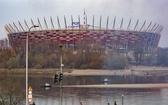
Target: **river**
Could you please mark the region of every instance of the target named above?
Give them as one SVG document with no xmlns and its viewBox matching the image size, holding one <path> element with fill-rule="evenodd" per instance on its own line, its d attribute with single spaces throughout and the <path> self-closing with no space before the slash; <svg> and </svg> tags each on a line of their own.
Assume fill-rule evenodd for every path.
<svg viewBox="0 0 168 105">
<path fill-rule="evenodd" d="M 167 105 L 168 101 L 168 88 L 115 88 L 99 88 L 93 87 L 95 88 L 75 87 L 64 87 L 62 88 L 62 92 L 60 92 L 60 83 L 53 83 L 52 76 L 41 76 L 29 75 L 29 84 L 33 89 L 33 100 L 36 104 L 37 105 L 86 105 L 109 105 L 107 104 L 114 105 L 115 100 L 117 103 L 117 105 Z M 63 86 L 66 85 L 91 85 L 95 84 L 98 85 L 100 84 L 105 86 L 108 84 L 142 84 L 140 83 L 146 84 L 153 83 L 151 84 L 162 83 L 166 83 L 167 79 L 167 77 L 142 77 L 130 76 L 126 77 L 122 76 L 112 76 L 114 77 L 108 76 L 70 76 L 68 77 L 64 77 L 63 80 Z M 23 86 L 23 89 L 25 89 L 25 77 L 23 76 L 18 76 L 16 75 L 15 77 L 19 78 Z M 50 88 L 42 88 L 41 85 L 45 83 L 49 83 L 53 86 Z M 103 78 L 107 78 L 111 81 L 107 83 L 102 82 Z"/>
</svg>

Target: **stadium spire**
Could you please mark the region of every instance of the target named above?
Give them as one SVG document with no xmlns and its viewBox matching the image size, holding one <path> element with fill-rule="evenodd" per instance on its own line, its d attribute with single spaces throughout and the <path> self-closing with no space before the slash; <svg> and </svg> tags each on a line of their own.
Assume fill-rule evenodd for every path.
<svg viewBox="0 0 168 105">
<path fill-rule="evenodd" d="M 85 8 L 84 11 L 84 25 L 86 25 L 86 17 Z"/>
</svg>

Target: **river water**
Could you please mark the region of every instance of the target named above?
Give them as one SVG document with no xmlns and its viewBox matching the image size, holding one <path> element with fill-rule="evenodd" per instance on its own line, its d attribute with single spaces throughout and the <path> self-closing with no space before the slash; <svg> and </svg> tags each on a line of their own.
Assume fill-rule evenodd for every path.
<svg viewBox="0 0 168 105">
<path fill-rule="evenodd" d="M 82 105 L 109 105 L 107 104 L 114 105 L 115 100 L 117 103 L 117 105 L 168 105 L 168 88 L 154 89 L 155 88 L 139 89 L 132 89 L 134 88 L 129 89 L 129 88 L 125 89 L 119 88 L 121 89 L 115 88 L 77 88 L 73 87 L 69 88 L 65 87 L 61 89 L 60 88 L 60 83 L 53 84 L 52 77 L 53 76 L 29 76 L 29 84 L 33 89 L 33 100 L 36 104 L 37 105 L 81 105 L 82 102 Z M 140 84 L 141 83 L 165 83 L 167 78 L 163 77 L 137 77 L 133 76 L 125 77 L 121 76 L 117 77 L 103 76 L 85 76 L 83 77 L 79 76 L 73 77 L 75 76 L 72 76 L 68 77 L 64 77 L 63 81 L 63 85 L 83 85 L 98 84 L 102 84 L 106 85 L 106 84 L 101 82 L 105 78 L 107 78 L 111 81 L 107 84 L 121 83 L 127 84 L 136 83 Z M 22 84 L 23 82 L 23 87 L 25 90 L 25 77 L 23 76 L 15 76 L 15 77 L 20 78 Z M 41 85 L 45 83 L 49 83 L 53 86 L 50 88 L 42 88 Z"/>
<path fill-rule="evenodd" d="M 80 105 L 80 103 L 81 101 L 83 105 L 106 105 L 109 103 L 111 104 L 109 105 L 114 105 L 114 101 L 118 102 L 117 103 L 117 105 L 122 105 L 122 97 L 123 99 L 123 104 L 126 105 L 167 105 L 168 103 L 168 89 L 81 89 L 70 88 L 66 89 L 63 89 L 63 96 L 62 105 Z M 35 92 L 33 97 L 33 101 L 35 101 L 37 105 L 61 105 L 60 97 L 59 93 L 59 89 L 55 88 L 53 88 L 49 90 L 38 90 L 38 92 Z M 123 97 L 121 96 L 124 95 Z"/>
</svg>

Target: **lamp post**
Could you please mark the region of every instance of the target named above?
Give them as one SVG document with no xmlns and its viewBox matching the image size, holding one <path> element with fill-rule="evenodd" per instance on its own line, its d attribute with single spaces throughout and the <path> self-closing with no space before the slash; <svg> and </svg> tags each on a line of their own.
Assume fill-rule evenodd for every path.
<svg viewBox="0 0 168 105">
<path fill-rule="evenodd" d="M 63 86 L 62 81 L 61 79 L 60 84 L 60 105 L 62 105 L 63 90 L 62 86 L 62 84 Z M 59 46 L 61 51 L 60 64 L 60 72 L 63 76 L 62 65 L 63 67 L 62 60 L 62 47 L 64 46 L 60 45 Z"/>
<path fill-rule="evenodd" d="M 27 33 L 26 42 L 26 105 L 28 105 L 28 43 L 29 33 L 32 28 L 39 27 L 38 25 L 32 25 L 34 26 L 30 27 Z"/>
<path fill-rule="evenodd" d="M 59 46 L 61 51 L 60 64 L 60 72 L 63 73 L 62 68 L 63 64 L 62 63 L 62 47 L 64 46 L 60 45 Z"/>
<path fill-rule="evenodd" d="M 122 105 L 124 105 L 124 99 L 123 101 L 124 95 L 122 95 Z"/>
</svg>

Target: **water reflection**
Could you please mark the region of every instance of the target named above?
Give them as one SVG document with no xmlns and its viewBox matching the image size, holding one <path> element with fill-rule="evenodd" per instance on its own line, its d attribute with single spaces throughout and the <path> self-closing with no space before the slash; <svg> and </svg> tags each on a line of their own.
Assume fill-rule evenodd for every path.
<svg viewBox="0 0 168 105">
<path fill-rule="evenodd" d="M 130 84 L 134 83 L 132 84 L 143 83 L 141 84 L 146 83 L 166 83 L 167 81 L 167 77 L 163 76 L 150 76 L 152 77 L 144 76 L 145 77 L 140 76 L 136 76 L 132 75 L 134 76 L 72 76 L 64 77 L 63 84 L 66 85 L 84 85 L 99 84 L 103 84 L 105 83 L 101 80 L 107 79 L 108 80 L 108 84 Z M 48 83 L 53 84 L 52 77 L 51 75 L 50 77 L 42 76 L 38 77 L 34 76 L 30 76 L 29 79 L 30 82 L 29 83 L 30 85 L 35 86 L 35 88 L 40 86 L 41 85 L 45 83 Z M 59 83 L 56 83 L 56 85 L 59 85 Z M 24 77 L 21 78 L 24 80 Z M 33 81 L 37 81 L 36 83 Z"/>
<path fill-rule="evenodd" d="M 167 89 L 97 89 L 79 88 L 64 88 L 63 91 L 63 101 L 62 105 L 79 105 L 81 101 L 83 104 L 84 105 L 107 105 L 107 103 L 109 103 L 113 105 L 114 101 L 117 101 L 118 105 L 121 105 L 122 101 L 122 94 L 124 94 L 124 101 L 125 105 L 143 105 L 141 104 L 150 105 L 167 105 L 168 91 Z M 60 105 L 60 99 L 59 92 L 59 88 L 52 88 L 49 90 L 45 91 L 39 96 L 40 93 L 34 95 L 34 101 L 41 105 Z M 56 91 L 54 92 L 50 92 L 54 90 Z"/>
<path fill-rule="evenodd" d="M 62 101 L 62 105 L 80 105 L 80 101 L 84 105 L 107 105 L 107 103 L 110 103 L 110 105 L 114 105 L 114 101 L 117 101 L 117 105 L 122 105 L 122 95 L 124 95 L 123 100 L 124 98 L 124 105 L 167 105 L 168 101 L 168 89 L 128 89 L 102 88 L 76 88 L 72 87 L 74 88 L 63 88 L 62 94 L 63 92 Z M 33 89 L 33 100 L 36 104 L 37 105 L 61 105 L 60 96 L 60 90 L 59 83 L 53 84 L 52 81 L 52 76 L 38 76 L 30 75 L 29 78 L 29 84 Z M 108 76 L 87 76 L 83 77 L 77 76 L 72 76 L 70 77 L 64 77 L 63 84 L 66 85 L 82 85 L 89 84 L 87 85 L 94 84 L 103 84 L 101 80 L 105 78 L 106 78 L 110 79 L 109 84 L 118 83 L 157 83 L 161 82 L 161 83 L 165 82 L 165 77 L 146 77 L 126 76 L 112 76 L 114 77 Z M 11 75 L 18 78 L 19 78 L 24 90 L 25 88 L 25 76 Z M 53 86 L 49 89 L 43 88 L 41 88 L 41 84 L 45 84 L 43 83 L 49 83 Z"/>
</svg>

